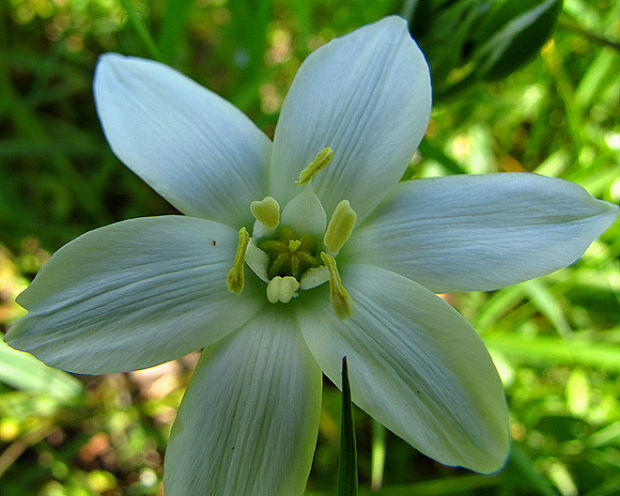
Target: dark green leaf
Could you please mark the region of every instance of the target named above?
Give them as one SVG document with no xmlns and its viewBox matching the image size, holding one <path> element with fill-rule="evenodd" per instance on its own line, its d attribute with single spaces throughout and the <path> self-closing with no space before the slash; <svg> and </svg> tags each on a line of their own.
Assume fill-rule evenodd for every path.
<svg viewBox="0 0 620 496">
<path fill-rule="evenodd" d="M 554 26 L 562 7 L 562 0 L 509 0 L 497 4 L 496 8 L 486 16 L 476 38 L 477 48 L 473 57 L 478 63 L 477 69 L 481 77 L 491 80 L 502 79 L 531 59 L 539 50 L 548 38 Z"/>
</svg>

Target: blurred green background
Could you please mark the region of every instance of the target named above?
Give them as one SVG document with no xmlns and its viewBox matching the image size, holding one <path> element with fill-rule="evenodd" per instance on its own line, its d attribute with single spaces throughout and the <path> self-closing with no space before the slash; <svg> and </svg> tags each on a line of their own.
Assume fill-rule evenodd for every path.
<svg viewBox="0 0 620 496">
<path fill-rule="evenodd" d="M 261 0 L 0 0 L 0 325 L 4 329 L 24 312 L 13 301 L 53 251 L 83 232 L 125 218 L 174 213 L 173 209 L 115 158 L 104 140 L 95 112 L 90 86 L 97 57 L 106 51 L 162 59 L 239 106 L 268 134 L 272 136 L 281 103 L 295 72 L 306 55 L 332 38 L 392 13 L 407 12 L 433 69 L 436 102 L 427 135 L 405 179 L 461 173 L 529 171 L 574 181 L 599 198 L 617 203 L 620 196 L 620 50 L 620 4 L 611 0 L 515 1 Z M 389 496 L 427 495 L 615 495 L 620 491 L 620 275 L 618 269 L 620 223 L 616 222 L 575 265 L 546 277 L 490 293 L 451 294 L 445 297 L 476 326 L 490 349 L 503 379 L 511 411 L 512 454 L 505 471 L 491 477 L 446 467 L 429 460 L 356 410 L 361 493 Z M 97 377 L 69 375 L 49 369 L 30 356 L 10 350 L 0 342 L 0 495 L 5 496 L 161 495 L 162 459 L 170 426 L 196 360 L 196 354 L 146 371 Z M 307 495 L 326 495 L 335 493 L 338 461 L 339 391 L 327 384 L 317 450 Z M 521 15 L 522 11 L 543 6 L 547 9 L 504 47 L 496 43 L 508 22 Z"/>
</svg>

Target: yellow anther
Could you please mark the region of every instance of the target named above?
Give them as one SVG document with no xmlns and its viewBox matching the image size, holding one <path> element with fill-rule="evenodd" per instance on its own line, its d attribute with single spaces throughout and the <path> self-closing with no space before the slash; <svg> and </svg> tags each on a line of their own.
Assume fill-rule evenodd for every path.
<svg viewBox="0 0 620 496">
<path fill-rule="evenodd" d="M 279 225 L 280 219 L 280 206 L 276 200 L 272 196 L 268 196 L 263 199 L 264 200 L 251 202 L 250 207 L 251 212 L 254 218 L 272 230 Z"/>
<path fill-rule="evenodd" d="M 342 200 L 336 207 L 329 221 L 327 229 L 324 236 L 324 244 L 330 253 L 337 254 L 342 247 L 347 242 L 351 235 L 356 222 L 357 217 L 355 211 L 352 209 L 348 200 Z"/>
<path fill-rule="evenodd" d="M 271 279 L 267 286 L 267 298 L 270 303 L 275 303 L 279 302 L 284 303 L 288 303 L 296 293 L 297 289 L 299 289 L 299 283 L 293 276 L 286 276 L 284 277 L 276 276 Z"/>
<path fill-rule="evenodd" d="M 244 226 L 238 231 L 238 241 L 232 267 L 227 276 L 226 282 L 228 290 L 232 293 L 239 294 L 243 291 L 244 285 L 244 263 L 246 252 L 250 237 Z"/>
<path fill-rule="evenodd" d="M 307 184 L 313 179 L 315 175 L 329 164 L 333 157 L 334 153 L 332 149 L 328 147 L 326 147 L 318 153 L 314 159 L 300 174 L 296 184 L 301 185 Z"/>
<path fill-rule="evenodd" d="M 344 287 L 337 268 L 336 260 L 330 255 L 322 251 L 320 255 L 329 272 L 330 299 L 336 314 L 340 319 L 351 317 L 353 312 L 353 303 L 348 292 Z"/>
<path fill-rule="evenodd" d="M 289 250 L 291 253 L 296 252 L 298 248 L 302 245 L 302 241 L 300 240 L 294 239 L 289 241 L 288 246 Z"/>
</svg>

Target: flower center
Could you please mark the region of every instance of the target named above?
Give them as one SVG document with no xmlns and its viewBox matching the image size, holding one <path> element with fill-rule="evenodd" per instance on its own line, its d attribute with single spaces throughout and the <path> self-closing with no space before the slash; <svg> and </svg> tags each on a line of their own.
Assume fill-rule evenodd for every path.
<svg viewBox="0 0 620 496">
<path fill-rule="evenodd" d="M 292 228 L 285 226 L 281 226 L 278 230 L 274 239 L 261 239 L 255 245 L 269 256 L 269 261 L 267 269 L 268 278 L 270 279 L 276 276 L 291 276 L 300 281 L 302 275 L 310 268 L 315 267 L 319 267 L 321 263 L 319 249 L 319 242 L 314 236 L 306 234 L 298 238 Z"/>
<path fill-rule="evenodd" d="M 267 283 L 266 295 L 270 303 L 287 303 L 299 295 L 298 290 L 305 291 L 329 282 L 331 303 L 337 315 L 342 319 L 352 315 L 352 301 L 341 280 L 335 257 L 351 235 L 356 221 L 356 215 L 347 200 L 343 200 L 338 204 L 326 226 L 325 212 L 312 186 L 312 179 L 329 164 L 334 152 L 329 148 L 324 148 L 300 174 L 297 184 L 303 187 L 303 191 L 289 201 L 281 214 L 279 202 L 269 196 L 260 201 L 251 202 L 250 209 L 256 219 L 251 238 L 245 227 L 240 228 L 237 248 L 231 269 L 227 277 L 227 287 L 233 293 L 238 294 L 243 290 L 245 263 L 262 280 Z"/>
</svg>

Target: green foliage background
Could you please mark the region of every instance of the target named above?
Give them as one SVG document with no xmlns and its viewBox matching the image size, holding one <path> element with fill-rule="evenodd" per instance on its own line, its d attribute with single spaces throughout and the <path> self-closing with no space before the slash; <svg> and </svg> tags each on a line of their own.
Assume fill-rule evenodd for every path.
<svg viewBox="0 0 620 496">
<path fill-rule="evenodd" d="M 24 312 L 13 301 L 53 251 L 83 232 L 116 221 L 139 216 L 169 214 L 175 211 L 113 157 L 97 122 L 91 92 L 92 74 L 99 54 L 112 51 L 164 60 L 236 104 L 268 133 L 272 135 L 282 100 L 298 66 L 307 54 L 332 38 L 403 8 L 398 1 L 275 0 L 1 0 L 0 5 L 0 324 L 4 329 Z M 552 275 L 495 292 L 446 295 L 447 299 L 474 324 L 489 347 L 504 381 L 511 411 L 512 455 L 504 472 L 486 477 L 442 466 L 424 457 L 356 411 L 361 495 L 384 484 L 378 495 L 614 495 L 620 489 L 620 275 L 618 271 L 620 228 L 618 221 L 575 265 Z M 480 82 L 436 102 L 426 139 L 407 172 L 407 179 L 464 172 L 530 171 L 575 181 L 595 196 L 617 203 L 620 196 L 620 59 L 617 41 L 620 34 L 620 4 L 611 0 L 565 0 L 556 30 L 531 63 L 501 81 Z M 4 496 L 39 496 L 142 495 L 161 494 L 162 459 L 168 432 L 197 356 L 193 355 L 153 370 L 100 377 L 73 377 L 47 368 L 25 354 L 15 353 L 0 343 L 0 493 Z M 340 393 L 327 385 L 318 445 L 307 495 L 333 495 L 337 484 Z M 439 53 L 446 55 L 453 45 L 445 33 Z"/>
</svg>

